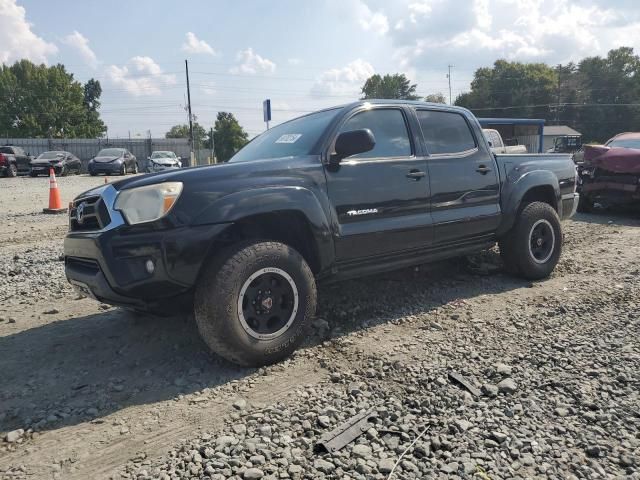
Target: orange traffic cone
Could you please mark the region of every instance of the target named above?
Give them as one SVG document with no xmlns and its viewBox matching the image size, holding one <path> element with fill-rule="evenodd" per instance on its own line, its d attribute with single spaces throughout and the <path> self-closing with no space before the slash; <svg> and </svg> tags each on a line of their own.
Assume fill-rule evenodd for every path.
<svg viewBox="0 0 640 480">
<path fill-rule="evenodd" d="M 44 213 L 52 214 L 63 213 L 67 212 L 67 208 L 63 208 L 54 170 L 51 166 L 49 173 L 50 184 L 49 201 L 49 207 L 42 209 Z"/>
</svg>

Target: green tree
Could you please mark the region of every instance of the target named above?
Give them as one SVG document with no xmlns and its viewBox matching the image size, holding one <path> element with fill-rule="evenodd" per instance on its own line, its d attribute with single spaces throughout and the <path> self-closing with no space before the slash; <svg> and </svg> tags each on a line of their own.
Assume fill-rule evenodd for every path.
<svg viewBox="0 0 640 480">
<path fill-rule="evenodd" d="M 98 81 L 91 79 L 84 85 L 74 79 L 73 74 L 67 72 L 64 66 L 60 64 L 54 66 L 36 65 L 27 60 L 22 60 L 10 66 L 4 64 L 0 69 L 0 131 L 14 137 L 49 137 L 58 138 L 62 137 L 95 138 L 104 134 L 106 127 L 100 118 L 98 111 L 100 105 L 99 100 L 102 91 Z"/>
<path fill-rule="evenodd" d="M 214 141 L 215 155 L 218 162 L 226 162 L 239 150 L 248 142 L 248 135 L 241 126 L 233 114 L 228 112 L 219 112 L 214 127 Z"/>
<path fill-rule="evenodd" d="M 187 124 L 174 125 L 165 135 L 165 138 L 184 138 L 189 139 L 190 137 L 189 125 Z M 205 146 L 205 140 L 207 136 L 207 132 L 204 127 L 199 124 L 196 121 L 193 125 L 194 142 L 195 144 L 193 148 L 199 148 Z"/>
<path fill-rule="evenodd" d="M 476 70 L 471 86 L 471 91 L 461 95 L 456 99 L 455 104 L 469 108 L 479 116 L 490 117 L 525 117 L 546 118 L 550 116 L 549 105 L 556 101 L 557 87 L 557 74 L 554 69 L 543 63 L 531 63 L 509 62 L 505 60 L 497 60 L 492 68 L 481 68 Z"/>
<path fill-rule="evenodd" d="M 580 104 L 572 110 L 563 109 L 560 119 L 571 119 L 586 141 L 595 140 L 604 141 L 616 134 L 625 131 L 637 131 L 640 124 L 640 59 L 630 47 L 622 47 L 609 51 L 606 57 L 588 57 L 579 62 L 574 72 L 574 83 L 581 93 L 578 100 Z M 563 103 L 565 99 L 567 88 L 561 88 Z M 565 78 L 561 77 L 562 84 Z"/>
<path fill-rule="evenodd" d="M 446 104 L 447 102 L 445 97 L 442 93 L 438 92 L 439 93 L 431 94 L 427 95 L 424 100 L 427 102 L 443 104 Z"/>
<path fill-rule="evenodd" d="M 378 74 L 375 74 L 366 80 L 361 90 L 363 99 L 372 99 L 376 98 L 383 99 L 393 99 L 416 100 L 421 97 L 415 94 L 417 86 L 409 81 L 404 74 L 387 74 L 382 77 Z"/>
</svg>

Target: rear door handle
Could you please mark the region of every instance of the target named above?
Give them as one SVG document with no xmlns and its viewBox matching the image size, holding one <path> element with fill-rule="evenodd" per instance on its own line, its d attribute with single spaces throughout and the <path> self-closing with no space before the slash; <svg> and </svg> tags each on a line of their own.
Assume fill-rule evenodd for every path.
<svg viewBox="0 0 640 480">
<path fill-rule="evenodd" d="M 418 170 L 414 169 L 415 170 L 410 170 L 410 172 L 406 174 L 406 177 L 412 179 L 416 180 L 416 181 L 426 176 L 426 172 Z"/>
<path fill-rule="evenodd" d="M 475 170 L 483 175 L 491 171 L 491 168 L 490 168 L 485 165 L 481 165 Z"/>
</svg>

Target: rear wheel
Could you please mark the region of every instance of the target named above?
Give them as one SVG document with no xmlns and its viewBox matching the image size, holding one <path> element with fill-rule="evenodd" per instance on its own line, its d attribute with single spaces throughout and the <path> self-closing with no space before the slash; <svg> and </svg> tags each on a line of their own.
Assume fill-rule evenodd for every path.
<svg viewBox="0 0 640 480">
<path fill-rule="evenodd" d="M 560 258 L 562 247 L 562 234 L 561 225 L 557 213 L 550 205 L 540 202 L 534 202 L 525 206 L 520 213 L 514 226 L 508 234 L 500 240 L 500 249 L 505 265 L 509 271 L 531 280 L 535 280 L 548 277 L 554 269 Z"/>
<path fill-rule="evenodd" d="M 134 162 L 133 169 L 133 174 L 138 174 L 138 167 L 137 162 Z"/>
<path fill-rule="evenodd" d="M 316 288 L 314 276 L 306 262 L 300 254 L 289 246 L 275 242 L 252 242 L 237 246 L 219 258 L 212 260 L 205 270 L 197 286 L 195 300 L 195 318 L 202 338 L 213 351 L 232 362 L 245 366 L 261 366 L 276 362 L 291 354 L 305 338 L 316 307 Z"/>
</svg>

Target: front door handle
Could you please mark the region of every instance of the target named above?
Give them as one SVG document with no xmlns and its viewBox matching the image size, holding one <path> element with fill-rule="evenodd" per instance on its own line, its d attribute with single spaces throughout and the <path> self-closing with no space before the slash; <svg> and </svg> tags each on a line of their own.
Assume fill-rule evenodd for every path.
<svg viewBox="0 0 640 480">
<path fill-rule="evenodd" d="M 485 165 L 481 165 L 475 170 L 483 175 L 491 171 L 491 168 L 490 168 Z"/>
<path fill-rule="evenodd" d="M 416 181 L 426 176 L 426 172 L 415 169 L 412 169 L 414 170 L 410 170 L 410 172 L 406 174 L 406 177 L 412 179 L 416 180 Z"/>
</svg>

